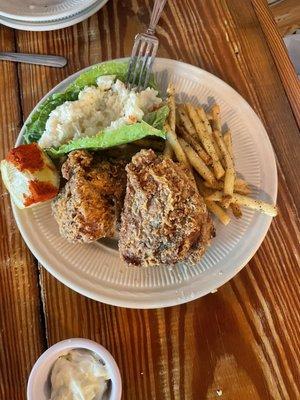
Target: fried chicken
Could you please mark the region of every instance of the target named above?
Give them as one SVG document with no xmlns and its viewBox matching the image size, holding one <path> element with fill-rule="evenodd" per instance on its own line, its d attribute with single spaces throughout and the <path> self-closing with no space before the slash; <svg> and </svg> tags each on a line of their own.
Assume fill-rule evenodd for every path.
<svg viewBox="0 0 300 400">
<path fill-rule="evenodd" d="M 67 181 L 66 185 L 61 191 L 56 199 L 52 203 L 52 208 L 54 216 L 58 224 L 61 235 L 71 242 L 92 242 L 104 237 L 113 237 L 115 233 L 122 207 L 125 193 L 126 183 L 125 161 L 115 161 L 99 160 L 86 151 L 82 150 L 78 150 L 70 153 L 62 168 L 62 175 Z"/>
<path fill-rule="evenodd" d="M 132 162 L 126 166 L 127 176 L 127 186 L 124 207 L 121 219 L 119 250 L 124 261 L 130 266 L 140 266 L 173 265 L 180 261 L 184 261 L 193 264 L 199 261 L 206 249 L 214 232 L 213 225 L 206 208 L 205 204 L 188 172 L 183 166 L 168 159 L 159 158 L 152 150 L 142 150 L 132 158 Z"/>
</svg>

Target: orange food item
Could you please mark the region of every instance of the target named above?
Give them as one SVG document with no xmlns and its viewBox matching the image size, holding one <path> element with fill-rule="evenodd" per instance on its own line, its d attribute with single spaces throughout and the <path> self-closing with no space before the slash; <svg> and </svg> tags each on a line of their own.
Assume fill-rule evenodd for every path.
<svg viewBox="0 0 300 400">
<path fill-rule="evenodd" d="M 58 193 L 58 188 L 53 185 L 52 183 L 48 182 L 43 182 L 35 180 L 33 180 L 29 182 L 29 184 L 30 196 L 26 196 L 25 199 L 24 203 L 25 207 L 27 207 L 33 204 L 49 200 L 55 197 Z"/>
<path fill-rule="evenodd" d="M 12 149 L 7 155 L 6 160 L 12 163 L 21 171 L 25 170 L 29 170 L 30 172 L 34 172 L 40 170 L 44 167 L 44 162 L 41 151 L 40 147 L 35 143 L 31 143 L 33 144 L 21 145 L 16 148 Z"/>
</svg>

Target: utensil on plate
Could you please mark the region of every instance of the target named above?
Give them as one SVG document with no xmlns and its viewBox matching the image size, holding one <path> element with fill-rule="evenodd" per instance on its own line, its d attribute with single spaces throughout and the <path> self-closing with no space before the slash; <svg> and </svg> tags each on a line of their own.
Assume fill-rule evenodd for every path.
<svg viewBox="0 0 300 400">
<path fill-rule="evenodd" d="M 150 25 L 145 33 L 141 33 L 136 35 L 129 64 L 127 79 L 127 82 L 130 88 L 136 85 L 138 91 L 146 88 L 148 84 L 153 63 L 158 49 L 159 41 L 155 34 L 155 30 L 158 22 L 167 0 L 155 0 L 154 6 L 151 14 Z"/>
<path fill-rule="evenodd" d="M 22 53 L 4 52 L 0 52 L 0 60 L 4 60 L 8 61 L 25 63 L 32 64 L 48 66 L 53 67 L 60 67 L 58 68 L 64 67 L 67 63 L 67 59 L 62 56 L 47 55 L 31 54 Z"/>
</svg>

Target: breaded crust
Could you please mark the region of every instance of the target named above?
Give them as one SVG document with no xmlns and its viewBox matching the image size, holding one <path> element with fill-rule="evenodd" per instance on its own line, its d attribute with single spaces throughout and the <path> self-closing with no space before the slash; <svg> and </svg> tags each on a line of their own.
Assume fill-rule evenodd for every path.
<svg viewBox="0 0 300 400">
<path fill-rule="evenodd" d="M 130 266 L 138 266 L 173 265 L 178 262 L 183 261 L 194 263 L 198 262 L 202 256 L 213 234 L 213 226 L 204 202 L 198 192 L 194 183 L 183 166 L 168 159 L 159 158 L 152 150 L 142 150 L 132 158 L 132 162 L 126 166 L 127 176 L 127 185 L 124 208 L 121 218 L 121 225 L 119 247 L 122 259 Z"/>
<path fill-rule="evenodd" d="M 67 160 L 62 167 L 62 173 L 67 182 L 65 186 L 61 191 L 56 199 L 52 203 L 52 208 L 54 216 L 58 224 L 61 235 L 71 242 L 92 242 L 104 237 L 114 237 L 123 203 L 125 192 L 126 182 L 125 161 L 115 161 L 99 160 L 85 150 L 78 150 L 70 153 Z"/>
</svg>

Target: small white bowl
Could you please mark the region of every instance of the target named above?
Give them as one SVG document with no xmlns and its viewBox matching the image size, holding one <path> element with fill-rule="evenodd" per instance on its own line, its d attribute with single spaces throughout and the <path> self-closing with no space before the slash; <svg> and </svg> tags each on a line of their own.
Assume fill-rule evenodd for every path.
<svg viewBox="0 0 300 400">
<path fill-rule="evenodd" d="M 86 339 L 76 338 L 72 338 L 57 343 L 44 352 L 35 363 L 29 377 L 27 387 L 27 400 L 50 400 L 51 391 L 50 376 L 52 367 L 59 356 L 66 354 L 71 350 L 77 348 L 87 349 L 96 353 L 101 359 L 106 366 L 111 380 L 111 383 L 109 393 L 104 398 L 107 400 L 120 400 L 122 392 L 122 385 L 120 371 L 113 357 L 104 347 L 93 341 Z"/>
</svg>

